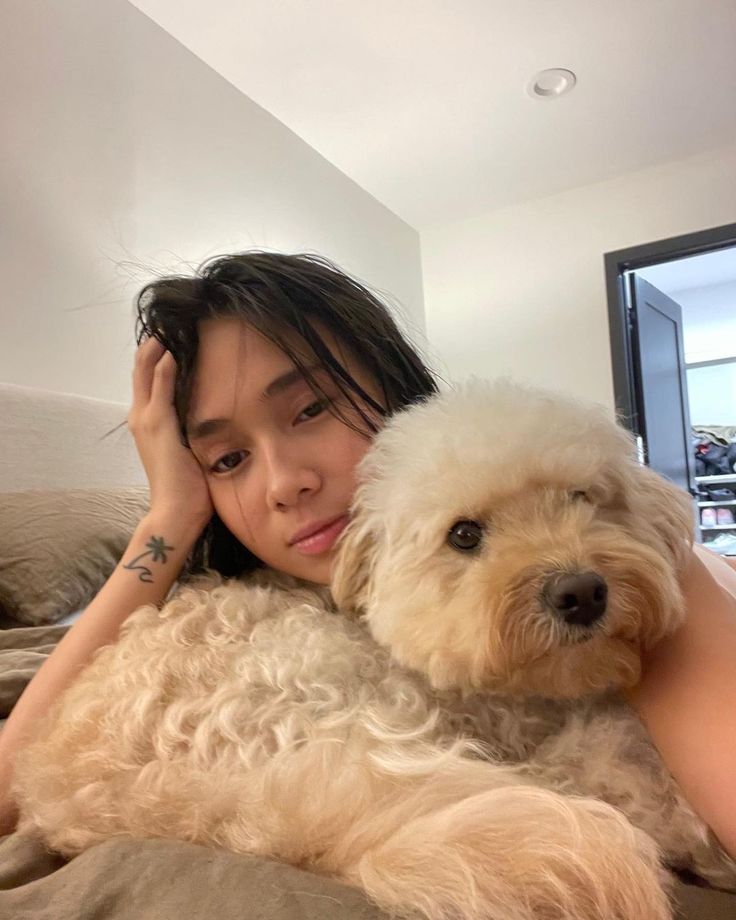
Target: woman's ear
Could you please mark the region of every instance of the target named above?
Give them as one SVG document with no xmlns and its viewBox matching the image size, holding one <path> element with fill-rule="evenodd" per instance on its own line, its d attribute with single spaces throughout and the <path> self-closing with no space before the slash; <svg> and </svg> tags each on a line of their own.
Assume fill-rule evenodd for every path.
<svg viewBox="0 0 736 920">
<path fill-rule="evenodd" d="M 686 492 L 646 466 L 639 466 L 633 478 L 637 514 L 642 521 L 646 520 L 652 530 L 656 532 L 670 552 L 676 569 L 680 569 L 687 564 L 694 539 L 695 527 L 695 518 L 692 500 Z"/>
<path fill-rule="evenodd" d="M 337 557 L 333 567 L 330 587 L 334 599 L 342 613 L 358 616 L 368 608 L 371 591 L 371 577 L 377 557 L 377 541 L 368 521 L 360 513 L 360 508 L 354 506 L 354 516 L 341 536 L 337 549 Z"/>
</svg>

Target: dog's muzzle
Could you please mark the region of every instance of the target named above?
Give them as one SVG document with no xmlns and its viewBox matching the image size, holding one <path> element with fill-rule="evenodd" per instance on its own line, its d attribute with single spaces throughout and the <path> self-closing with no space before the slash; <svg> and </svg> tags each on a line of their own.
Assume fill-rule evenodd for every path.
<svg viewBox="0 0 736 920">
<path fill-rule="evenodd" d="M 541 593 L 542 602 L 558 616 L 562 617 L 567 624 L 574 626 L 590 626 L 600 619 L 606 613 L 608 588 L 604 579 L 594 571 L 578 573 L 559 573 L 552 576 L 544 583 Z"/>
</svg>

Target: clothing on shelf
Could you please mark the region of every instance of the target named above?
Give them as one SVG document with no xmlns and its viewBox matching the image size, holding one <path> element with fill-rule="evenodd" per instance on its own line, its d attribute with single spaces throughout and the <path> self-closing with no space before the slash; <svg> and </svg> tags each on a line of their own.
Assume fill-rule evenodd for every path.
<svg viewBox="0 0 736 920">
<path fill-rule="evenodd" d="M 697 498 L 701 538 L 708 548 L 721 555 L 736 556 L 736 426 L 692 426 L 691 443 L 695 458 L 695 474 L 697 478 Z"/>
<path fill-rule="evenodd" d="M 692 426 L 691 444 L 695 458 L 695 476 L 726 475 L 736 472 L 736 426 Z"/>
</svg>

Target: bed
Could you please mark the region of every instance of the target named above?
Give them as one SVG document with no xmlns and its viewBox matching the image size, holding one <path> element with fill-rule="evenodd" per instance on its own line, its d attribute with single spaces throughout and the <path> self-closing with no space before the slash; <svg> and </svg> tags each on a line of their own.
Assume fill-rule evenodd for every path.
<svg viewBox="0 0 736 920">
<path fill-rule="evenodd" d="M 148 508 L 147 482 L 132 439 L 124 424 L 127 405 L 0 383 L 0 691 L 0 726 L 41 664 L 114 569 L 138 520 Z M 216 917 L 220 920 L 379 920 L 384 917 L 361 893 L 338 883 L 271 860 L 254 858 L 180 841 L 160 839 L 116 839 L 97 845 L 70 861 L 47 851 L 37 842 L 13 833 L 0 839 L 0 920 L 126 920 Z M 732 920 L 736 915 L 736 897 L 677 880 L 678 920 Z"/>
</svg>

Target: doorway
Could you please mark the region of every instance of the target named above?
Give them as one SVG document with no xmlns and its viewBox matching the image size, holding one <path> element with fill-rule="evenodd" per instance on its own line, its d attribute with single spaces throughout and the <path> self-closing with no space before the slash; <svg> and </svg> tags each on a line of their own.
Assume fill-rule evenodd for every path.
<svg viewBox="0 0 736 920">
<path fill-rule="evenodd" d="M 605 261 L 616 407 L 622 423 L 636 435 L 642 460 L 693 495 L 698 538 L 721 555 L 736 556 L 736 223 L 713 229 L 606 254 Z"/>
</svg>

